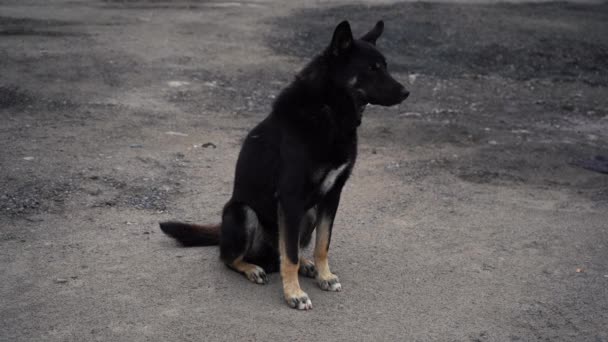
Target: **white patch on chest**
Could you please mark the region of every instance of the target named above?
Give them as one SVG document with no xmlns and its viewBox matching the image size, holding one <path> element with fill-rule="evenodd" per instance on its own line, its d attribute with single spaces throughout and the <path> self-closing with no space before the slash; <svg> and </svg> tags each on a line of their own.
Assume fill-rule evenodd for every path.
<svg viewBox="0 0 608 342">
<path fill-rule="evenodd" d="M 321 194 L 325 194 L 329 192 L 331 190 L 339 176 L 343 173 L 348 166 L 350 164 L 346 163 L 337 168 L 329 171 L 326 175 L 322 183 L 321 182 L 320 190 Z"/>
</svg>

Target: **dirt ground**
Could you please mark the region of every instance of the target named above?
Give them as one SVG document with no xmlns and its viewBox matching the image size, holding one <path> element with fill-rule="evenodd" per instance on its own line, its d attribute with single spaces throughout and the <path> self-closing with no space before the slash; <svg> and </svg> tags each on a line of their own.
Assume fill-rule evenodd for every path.
<svg viewBox="0 0 608 342">
<path fill-rule="evenodd" d="M 608 154 L 608 3 L 481 4 L 372 2 L 346 6 L 344 1 L 292 1 L 257 0 L 241 2 L 134 0 L 2 0 L 0 8 L 0 341 L 311 341 L 608 341 L 608 175 L 577 167 L 577 162 Z M 360 158 L 343 196 L 330 251 L 332 269 L 340 276 L 343 292 L 323 292 L 309 279 L 301 280 L 315 307 L 310 313 L 292 310 L 283 302 L 279 275 L 272 274 L 269 286 L 256 286 L 219 263 L 217 248 L 181 248 L 161 233 L 156 222 L 171 219 L 217 223 L 222 206 L 230 195 L 236 157 L 244 134 L 267 114 L 274 96 L 313 55 L 329 42 L 333 28 L 341 19 L 349 19 L 356 34 L 361 34 L 382 17 L 387 29 L 378 46 L 388 55 L 389 68 L 413 93 L 405 103 L 391 109 L 368 107 L 360 133 Z"/>
</svg>

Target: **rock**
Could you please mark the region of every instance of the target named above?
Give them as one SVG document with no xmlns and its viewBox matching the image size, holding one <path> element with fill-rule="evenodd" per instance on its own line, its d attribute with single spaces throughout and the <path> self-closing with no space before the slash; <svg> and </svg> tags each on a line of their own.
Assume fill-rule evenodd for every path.
<svg viewBox="0 0 608 342">
<path fill-rule="evenodd" d="M 172 131 L 168 131 L 164 133 L 168 135 L 181 136 L 188 136 L 188 134 L 179 132 Z"/>
<path fill-rule="evenodd" d="M 64 278 L 56 278 L 55 281 L 55 283 L 61 284 L 69 282 L 68 281 L 68 279 Z"/>
<path fill-rule="evenodd" d="M 171 87 L 180 87 L 185 86 L 190 84 L 189 82 L 185 81 L 170 81 L 166 83 Z"/>
<path fill-rule="evenodd" d="M 566 110 L 567 111 L 573 111 L 575 109 L 574 105 L 570 104 L 571 103 L 567 103 L 562 105 L 562 109 Z"/>
</svg>

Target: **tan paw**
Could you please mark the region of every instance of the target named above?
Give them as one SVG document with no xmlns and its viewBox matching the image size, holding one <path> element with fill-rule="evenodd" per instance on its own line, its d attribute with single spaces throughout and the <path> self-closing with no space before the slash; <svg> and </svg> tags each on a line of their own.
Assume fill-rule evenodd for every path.
<svg viewBox="0 0 608 342">
<path fill-rule="evenodd" d="M 258 284 L 267 284 L 268 282 L 268 278 L 265 272 L 261 267 L 253 265 L 255 266 L 243 272 L 245 275 L 251 282 Z"/>
<path fill-rule="evenodd" d="M 340 292 L 342 289 L 339 279 L 336 275 L 332 274 L 330 276 L 324 279 L 320 278 L 322 277 L 317 277 L 317 282 L 319 286 L 322 290 Z"/>
<path fill-rule="evenodd" d="M 286 301 L 289 306 L 296 309 L 301 310 L 308 310 L 312 309 L 312 303 L 310 299 L 306 293 L 300 291 L 299 295 L 286 297 Z"/>
</svg>

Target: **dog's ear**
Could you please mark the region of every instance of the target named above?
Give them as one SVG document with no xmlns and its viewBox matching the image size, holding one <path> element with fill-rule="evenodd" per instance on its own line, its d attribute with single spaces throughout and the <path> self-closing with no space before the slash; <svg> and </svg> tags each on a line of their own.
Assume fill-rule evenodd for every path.
<svg viewBox="0 0 608 342">
<path fill-rule="evenodd" d="M 376 41 L 380 36 L 383 32 L 384 26 L 384 22 L 381 20 L 376 23 L 376 24 L 373 29 L 361 37 L 361 40 L 368 42 L 374 45 L 376 44 Z"/>
<path fill-rule="evenodd" d="M 350 26 L 348 21 L 344 20 L 335 29 L 330 47 L 331 52 L 334 56 L 338 56 L 343 54 L 351 49 L 354 40 Z"/>
</svg>

